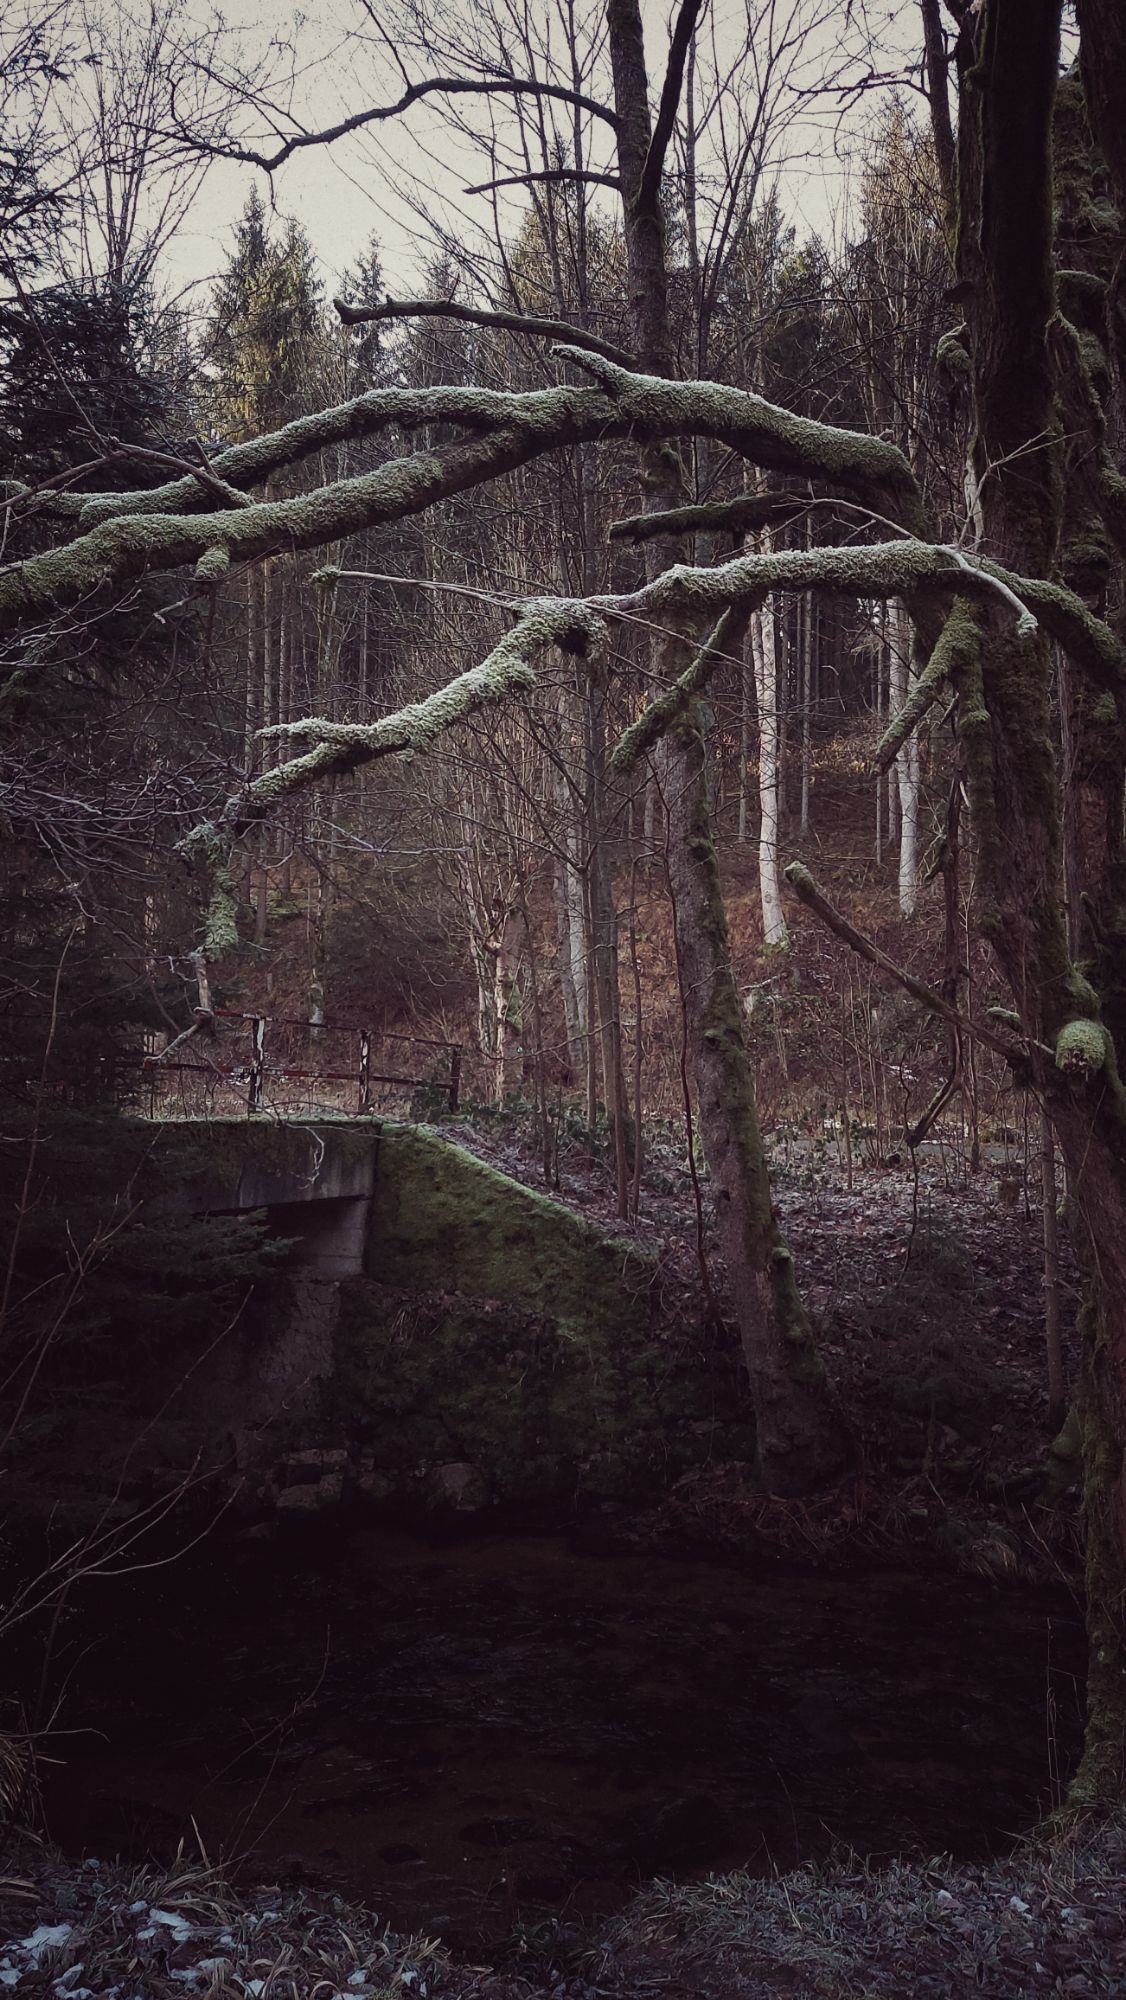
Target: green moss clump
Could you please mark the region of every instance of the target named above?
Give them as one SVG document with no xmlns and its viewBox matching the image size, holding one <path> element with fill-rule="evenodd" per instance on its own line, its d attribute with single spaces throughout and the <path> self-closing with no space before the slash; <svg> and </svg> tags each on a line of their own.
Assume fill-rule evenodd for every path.
<svg viewBox="0 0 1126 2000">
<path fill-rule="evenodd" d="M 935 356 L 938 367 L 949 376 L 965 378 L 972 376 L 972 359 L 964 343 L 967 330 L 964 321 L 956 328 L 949 331 L 940 337 L 936 345 Z"/>
<path fill-rule="evenodd" d="M 1056 1041 L 1055 1054 L 1056 1067 L 1066 1074 L 1088 1078 L 1098 1073 L 1105 1065 L 1107 1054 L 1107 1042 L 1105 1030 L 1098 1022 L 1080 1019 L 1070 1021 L 1061 1029 Z"/>
<path fill-rule="evenodd" d="M 527 1311 L 546 1313 L 566 1329 L 627 1332 L 648 1329 L 655 1267 L 633 1244 L 610 1238 L 555 1201 L 520 1186 L 459 1147 L 424 1131 L 388 1125 L 382 1130 L 371 1228 L 369 1274 L 384 1283 L 418 1290 L 501 1300 Z"/>
</svg>

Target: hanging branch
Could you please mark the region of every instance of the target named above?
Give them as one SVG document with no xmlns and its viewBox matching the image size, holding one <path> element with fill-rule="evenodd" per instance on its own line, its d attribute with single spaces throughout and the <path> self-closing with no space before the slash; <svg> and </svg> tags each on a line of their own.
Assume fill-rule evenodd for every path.
<svg viewBox="0 0 1126 2000">
<path fill-rule="evenodd" d="M 937 991 L 898 965 L 879 947 L 856 930 L 824 896 L 803 864 L 793 861 L 784 871 L 786 881 L 796 896 L 833 934 L 837 936 L 858 956 L 901 986 L 922 1006 L 959 1034 L 971 1034 L 1010 1060 L 1013 1053 L 1012 1048 L 980 1024 L 971 1022 Z"/>
<path fill-rule="evenodd" d="M 625 350 L 593 333 L 560 320 L 490 308 L 477 308 L 452 300 L 416 300 L 398 301 L 388 298 L 377 306 L 364 308 L 351 306 L 342 299 L 334 299 L 334 307 L 343 324 L 352 326 L 410 317 L 444 318 L 467 324 L 505 330 L 589 349 L 627 368 L 632 366 L 632 359 Z"/>
<path fill-rule="evenodd" d="M 237 839 L 268 816 L 285 797 L 333 776 L 344 775 L 389 755 L 411 756 L 428 750 L 442 733 L 476 712 L 536 685 L 533 660 L 549 644 L 583 658 L 603 640 L 603 621 L 580 604 L 566 599 L 544 599 L 527 602 L 518 621 L 483 661 L 421 701 L 410 704 L 372 724 L 351 724 L 313 717 L 264 729 L 259 735 L 275 739 L 313 739 L 313 748 L 260 774 L 228 799 L 219 819 L 198 825 L 178 846 L 187 860 L 201 864 L 209 887 L 203 952 L 206 960 L 219 960 L 237 945 L 237 905 L 230 870 L 230 856 Z"/>
<path fill-rule="evenodd" d="M 963 599 L 957 599 L 952 606 L 927 664 L 908 700 L 892 721 L 876 749 L 872 761 L 873 767 L 881 776 L 893 764 L 898 753 L 924 715 L 938 697 L 943 682 L 954 678 L 961 666 L 970 659 L 976 659 L 981 641 L 980 626 L 969 604 Z"/>
<path fill-rule="evenodd" d="M 761 597 L 725 609 L 707 640 L 687 669 L 669 689 L 654 700 L 622 735 L 610 758 L 610 767 L 619 777 L 628 774 L 640 757 L 658 741 L 688 709 L 707 683 L 718 666 L 731 657 L 732 649 L 741 641 L 753 612 L 761 601 Z"/>
</svg>

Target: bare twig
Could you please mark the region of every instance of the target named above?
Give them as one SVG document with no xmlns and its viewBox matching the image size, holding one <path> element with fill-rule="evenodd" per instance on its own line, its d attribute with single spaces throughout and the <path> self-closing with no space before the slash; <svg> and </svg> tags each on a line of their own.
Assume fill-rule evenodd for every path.
<svg viewBox="0 0 1126 2000">
<path fill-rule="evenodd" d="M 819 890 L 811 874 L 801 863 L 793 862 L 784 871 L 787 883 L 801 902 L 858 956 L 900 985 L 920 1004 L 939 1019 L 962 1034 L 971 1034 L 1007 1058 L 1013 1055 L 1012 1047 L 982 1025 L 966 1018 L 937 991 L 896 963 L 879 947 L 856 930 Z"/>
<path fill-rule="evenodd" d="M 623 349 L 593 333 L 560 320 L 490 308 L 476 308 L 454 300 L 414 300 L 398 301 L 388 298 L 375 307 L 356 308 L 337 298 L 334 305 L 340 319 L 347 326 L 411 317 L 444 318 L 467 324 L 499 329 L 587 348 L 628 368 L 632 365 L 631 357 Z"/>
</svg>

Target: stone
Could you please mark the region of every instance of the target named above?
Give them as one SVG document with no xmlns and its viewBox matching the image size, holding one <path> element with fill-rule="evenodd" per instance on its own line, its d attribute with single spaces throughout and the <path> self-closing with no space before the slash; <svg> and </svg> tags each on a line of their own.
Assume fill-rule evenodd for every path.
<svg viewBox="0 0 1126 2000">
<path fill-rule="evenodd" d="M 290 1453 L 285 1462 L 286 1473 L 291 1476 L 304 1472 L 321 1472 L 324 1468 L 326 1454 L 318 1447 Z M 293 1483 L 299 1483 L 295 1478 Z"/>
<path fill-rule="evenodd" d="M 357 1482 L 357 1490 L 364 1499 L 380 1502 L 389 1499 L 395 1490 L 395 1482 L 385 1473 L 372 1469 L 362 1473 Z"/>
<path fill-rule="evenodd" d="M 429 1476 L 429 1488 L 432 1499 L 440 1505 L 458 1512 L 469 1513 L 481 1511 L 488 1504 L 489 1496 L 485 1481 L 475 1467 L 467 1462 L 452 1462 L 434 1467 Z"/>
<path fill-rule="evenodd" d="M 288 1486 L 279 1493 L 277 1504 L 278 1511 L 294 1514 L 309 1514 L 317 1512 L 326 1504 L 321 1491 L 321 1482 L 313 1484 L 303 1484 Z"/>
</svg>

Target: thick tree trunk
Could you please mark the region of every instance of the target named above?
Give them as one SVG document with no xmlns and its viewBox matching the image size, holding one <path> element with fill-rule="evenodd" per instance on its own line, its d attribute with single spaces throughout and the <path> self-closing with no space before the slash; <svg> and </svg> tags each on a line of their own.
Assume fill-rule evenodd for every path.
<svg viewBox="0 0 1126 2000">
<path fill-rule="evenodd" d="M 1078 1402 L 1084 1443 L 1090 1669 L 1088 1733 L 1075 1799 L 1120 1798 L 1126 1783 L 1126 1107 L 1113 1040 L 1099 1020 L 1101 996 L 1071 962 L 1063 907 L 1061 814 L 1050 726 L 1051 658 L 1043 635 L 1022 633 L 999 606 L 980 613 L 980 669 L 962 668 L 959 686 L 960 726 L 978 850 L 979 904 L 987 933 L 1009 981 L 1028 1039 L 1030 1076 L 1054 1123 L 1087 1248 L 1088 1288 Z M 959 276 L 966 288 L 977 420 L 974 467 L 981 524 L 990 554 L 1028 574 L 1051 576 L 1063 517 L 1065 464 L 1050 334 L 1054 321 L 1051 131 L 1058 72 L 1060 0 L 992 0 L 962 44 L 963 77 L 960 152 Z"/>
<path fill-rule="evenodd" d="M 831 1477 L 844 1461 L 843 1440 L 772 1206 L 737 985 L 733 969 L 706 792 L 705 749 L 698 705 L 693 704 L 664 739 L 659 754 L 668 819 L 668 860 L 692 1069 L 698 1096 L 700 1133 L 751 1386 L 760 1474 L 770 1490 L 786 1494 L 807 1490 Z M 639 368 L 656 375 L 672 374 L 662 213 L 658 188 L 645 192 L 644 170 L 652 138 L 641 18 L 637 0 L 606 0 L 626 223 L 626 248 Z M 676 452 L 647 447 L 640 457 L 646 511 L 682 505 L 689 496 L 684 469 Z M 698 638 L 690 625 L 667 622 L 652 647 L 655 686 L 669 686 L 683 670 Z M 652 574 L 687 555 L 684 543 L 666 535 L 646 545 Z"/>
</svg>

